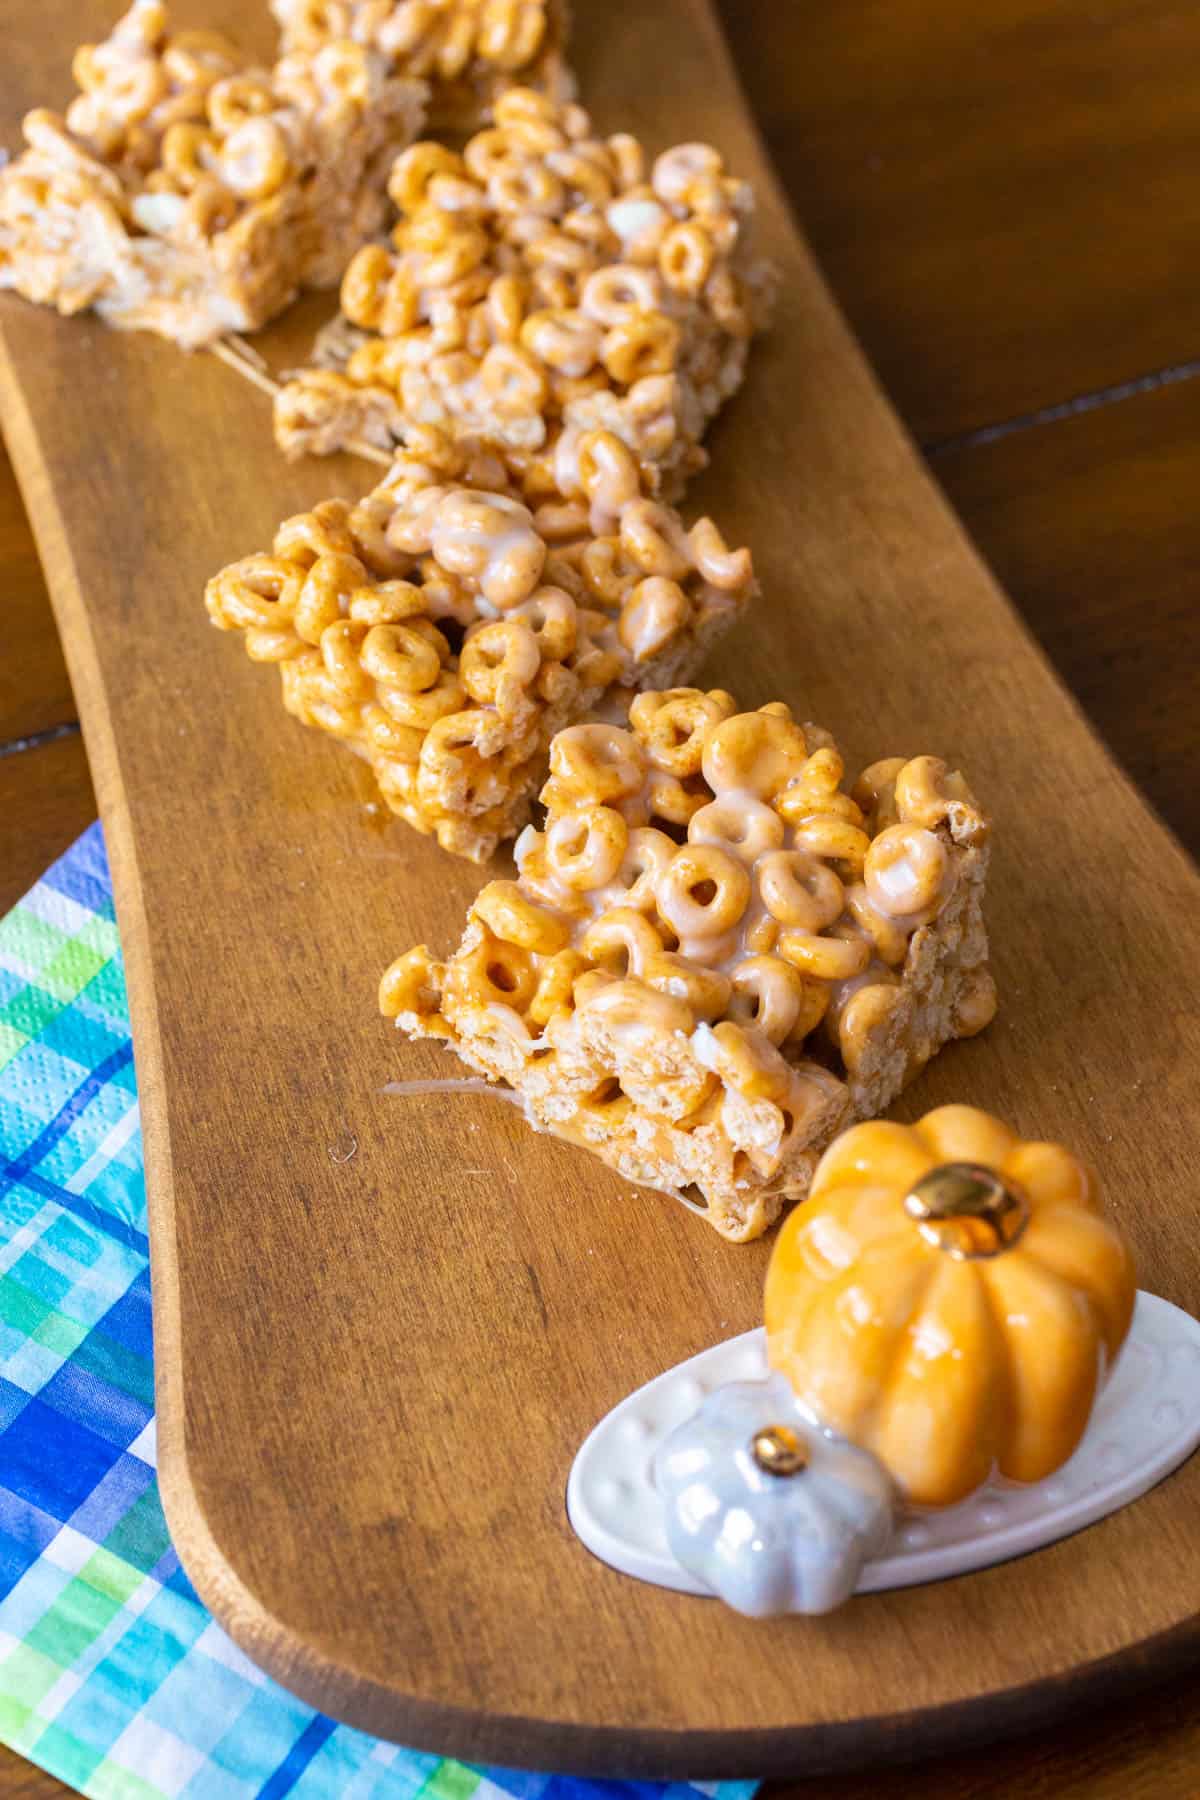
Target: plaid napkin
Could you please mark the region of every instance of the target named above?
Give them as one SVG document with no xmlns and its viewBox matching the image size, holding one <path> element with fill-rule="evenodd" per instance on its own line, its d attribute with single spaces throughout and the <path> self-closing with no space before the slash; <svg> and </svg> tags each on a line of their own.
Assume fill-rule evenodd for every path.
<svg viewBox="0 0 1200 1800">
<path fill-rule="evenodd" d="M 601 1800 L 694 1800 L 697 1794 L 747 1800 L 756 1784 L 593 1783 L 561 1777 L 479 1769 L 378 1741 L 315 1713 L 254 1668 L 198 1600 L 169 1541 L 156 1485 L 150 1300 L 141 1141 L 123 973 L 103 840 L 95 825 L 0 924 L 0 1740 L 97 1800 L 226 1800 L 296 1796 L 394 1800 Z"/>
</svg>

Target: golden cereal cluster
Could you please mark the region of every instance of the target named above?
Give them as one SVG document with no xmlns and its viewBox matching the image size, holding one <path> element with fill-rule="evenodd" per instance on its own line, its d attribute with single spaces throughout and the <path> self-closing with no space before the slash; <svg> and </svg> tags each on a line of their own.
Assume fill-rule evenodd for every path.
<svg viewBox="0 0 1200 1800">
<path fill-rule="evenodd" d="M 434 130 L 470 130 L 479 126 L 500 92 L 518 83 L 566 98 L 571 83 L 563 58 L 567 28 L 566 9 L 561 0 L 271 0 L 286 49 L 310 55 L 331 42 L 350 40 L 384 56 L 394 73 L 425 79 L 430 85 L 430 123 Z"/>
<path fill-rule="evenodd" d="M 635 468 L 623 446 L 599 433 L 580 446 L 585 485 L 574 516 L 580 535 L 569 539 L 556 509 L 557 542 L 549 543 L 496 458 L 429 432 L 398 459 L 387 479 L 357 506 L 333 500 L 281 526 L 270 554 L 244 558 L 211 580 L 205 596 L 210 616 L 221 629 L 242 631 L 251 658 L 279 664 L 286 707 L 300 719 L 346 742 L 370 762 L 388 806 L 449 849 L 481 860 L 527 819 L 552 733 L 580 716 L 614 685 L 637 686 L 665 668 L 690 668 L 744 605 L 754 581 L 748 552 L 728 550 L 711 521 L 701 520 L 687 533 L 676 513 L 639 495 Z"/>
<path fill-rule="evenodd" d="M 300 286 L 336 282 L 354 248 L 383 223 L 383 175 L 396 148 L 413 138 L 423 119 L 423 84 L 386 78 L 361 46 L 331 45 L 309 58 L 287 57 L 271 71 L 255 68 L 221 35 L 205 31 L 173 31 L 161 0 L 136 0 L 105 42 L 79 48 L 72 68 L 79 91 L 63 116 L 38 108 L 23 121 L 27 149 L 0 177 L 0 284 L 69 314 L 93 305 L 112 325 L 155 330 L 191 348 L 233 330 L 253 330 L 291 300 Z"/>
<path fill-rule="evenodd" d="M 288 455 L 333 450 L 365 430 L 385 450 L 409 423 L 429 424 L 491 440 L 521 458 L 526 492 L 548 492 L 560 484 L 557 460 L 571 455 L 579 432 L 605 428 L 630 446 L 652 485 L 671 495 L 703 460 L 698 443 L 708 421 L 739 384 L 762 296 L 763 272 L 750 262 L 746 239 L 753 202 L 749 187 L 728 175 L 718 151 L 699 143 L 675 146 L 652 162 L 632 136 L 598 137 L 585 111 L 526 89 L 511 89 L 496 100 L 494 124 L 471 138 L 460 155 L 432 141 L 415 144 L 397 158 L 388 188 L 400 215 L 389 242 L 366 245 L 352 260 L 342 284 L 342 314 L 353 330 L 336 351 L 337 367 L 310 370 L 285 386 L 276 405 L 276 437 Z"/>
<path fill-rule="evenodd" d="M 842 759 L 825 733 L 797 723 L 781 703 L 745 714 L 725 691 L 675 690 L 637 695 L 626 727 L 588 722 L 562 730 L 552 743 L 543 828 L 528 827 L 515 846 L 519 880 L 491 882 L 476 899 L 462 947 L 444 966 L 422 947 L 400 958 L 383 978 L 381 1008 L 413 1032 L 451 1037 L 467 1059 L 531 1097 L 537 1122 L 584 1141 L 636 1178 L 671 1187 L 671 1168 L 690 1174 L 706 1197 L 711 1222 L 730 1236 L 755 1235 L 779 1209 L 769 1187 L 789 1158 L 842 1117 L 861 1064 L 904 997 L 911 945 L 954 901 L 965 846 L 979 851 L 988 829 L 961 776 L 930 756 L 876 763 L 846 792 Z M 973 1018 L 959 1005 L 954 1028 L 962 1033 L 987 1023 L 990 982 L 972 973 Z M 688 1135 L 696 1136 L 698 1162 L 689 1166 Z"/>
</svg>

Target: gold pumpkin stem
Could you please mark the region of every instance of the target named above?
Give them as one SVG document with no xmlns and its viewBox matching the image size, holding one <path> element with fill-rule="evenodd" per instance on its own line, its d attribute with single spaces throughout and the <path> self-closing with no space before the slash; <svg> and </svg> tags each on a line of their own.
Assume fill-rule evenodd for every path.
<svg viewBox="0 0 1200 1800">
<path fill-rule="evenodd" d="M 1016 1184 L 1005 1182 L 997 1171 L 981 1164 L 954 1162 L 934 1167 L 916 1183 L 903 1202 L 905 1212 L 916 1223 L 925 1240 L 958 1262 L 998 1256 L 1018 1242 L 1030 1219 L 1029 1199 Z"/>
<path fill-rule="evenodd" d="M 751 1440 L 750 1449 L 755 1462 L 763 1472 L 779 1477 L 786 1477 L 801 1473 L 809 1464 L 808 1448 L 801 1436 L 789 1426 L 771 1425 L 757 1431 Z"/>
</svg>

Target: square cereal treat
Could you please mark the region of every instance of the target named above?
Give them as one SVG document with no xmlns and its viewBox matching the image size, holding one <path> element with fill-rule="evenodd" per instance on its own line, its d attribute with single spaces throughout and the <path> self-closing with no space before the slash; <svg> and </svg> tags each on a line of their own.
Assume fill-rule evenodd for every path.
<svg viewBox="0 0 1200 1800">
<path fill-rule="evenodd" d="M 430 425 L 495 444 L 521 460 L 523 487 L 534 498 L 556 487 L 555 459 L 561 441 L 595 429 L 610 431 L 631 448 L 653 488 L 673 499 L 704 458 L 698 444 L 708 422 L 741 383 L 749 338 L 762 320 L 768 276 L 749 254 L 752 190 L 727 174 L 718 151 L 700 143 L 675 146 L 649 165 L 643 148 L 632 136 L 597 137 L 584 110 L 515 88 L 496 101 L 494 126 L 472 137 L 460 156 L 437 143 L 417 143 L 398 158 L 388 188 L 400 214 L 389 243 L 368 244 L 352 260 L 342 284 L 342 319 L 318 342 L 317 366 L 286 382 L 275 403 L 276 438 L 287 455 L 326 454 L 357 440 L 388 451 L 406 424 Z"/>
<path fill-rule="evenodd" d="M 754 588 L 749 551 L 727 549 L 712 520 L 701 519 L 687 531 L 674 511 L 641 495 L 635 466 L 623 445 L 599 432 L 583 439 L 579 460 L 587 500 L 558 502 L 534 515 L 512 488 L 498 459 L 431 434 L 398 460 L 384 482 L 355 507 L 333 500 L 280 526 L 271 554 L 246 557 L 209 581 L 205 602 L 215 625 L 243 632 L 250 657 L 279 664 L 285 707 L 303 721 L 344 741 L 371 764 L 387 806 L 454 853 L 483 860 L 527 821 L 554 733 L 587 713 L 603 698 L 628 701 L 628 689 L 686 678 L 739 613 Z"/>
<path fill-rule="evenodd" d="M 531 1125 L 591 1149 L 628 1179 L 677 1195 L 734 1241 L 761 1235 L 788 1201 L 804 1197 L 821 1150 L 848 1122 L 878 1114 L 946 1040 L 980 1031 L 996 1009 L 981 904 L 988 857 L 988 824 L 959 775 L 931 756 L 875 763 L 847 793 L 842 761 L 825 732 L 795 723 L 783 704 L 741 714 L 727 692 L 643 692 L 632 702 L 628 729 L 592 722 L 560 731 L 551 748 L 544 828 L 528 828 L 515 846 L 519 880 L 490 882 L 474 901 L 460 948 L 443 964 L 421 946 L 397 960 L 381 981 L 381 1009 L 412 1037 L 444 1037 L 467 1066 L 515 1091 Z"/>
<path fill-rule="evenodd" d="M 226 40 L 213 32 L 171 31 L 167 9 L 157 0 L 137 0 L 104 43 L 80 47 L 72 68 L 80 91 L 63 116 L 39 108 L 22 124 L 27 149 L 0 173 L 0 285 L 69 315 L 91 306 L 114 327 L 152 330 L 190 349 L 263 324 L 291 301 L 300 287 L 335 284 L 354 250 L 383 223 L 385 175 L 397 148 L 409 142 L 423 124 L 424 86 L 385 75 L 382 63 L 356 45 L 334 45 L 311 58 L 287 57 L 271 71 L 255 68 Z"/>
<path fill-rule="evenodd" d="M 430 129 L 438 133 L 471 131 L 484 124 L 498 95 L 513 85 L 529 86 L 560 100 L 570 98 L 574 88 L 564 58 L 568 24 L 565 0 L 273 0 L 271 9 L 280 25 L 285 50 L 310 55 L 332 41 L 348 39 L 385 57 L 393 73 L 427 80 L 430 88 Z"/>
</svg>

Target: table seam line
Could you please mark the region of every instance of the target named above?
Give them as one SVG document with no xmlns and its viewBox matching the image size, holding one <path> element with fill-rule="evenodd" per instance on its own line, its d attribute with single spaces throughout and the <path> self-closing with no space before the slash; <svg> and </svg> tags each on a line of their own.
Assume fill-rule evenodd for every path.
<svg viewBox="0 0 1200 1800">
<path fill-rule="evenodd" d="M 1193 380 L 1200 375 L 1200 359 L 1175 364 L 1093 390 L 1038 408 L 943 438 L 920 443 L 923 456 L 932 461 L 949 454 L 983 446 L 1040 426 L 1082 416 L 1145 394 Z"/>
<path fill-rule="evenodd" d="M 79 720 L 69 720 L 45 729 L 9 740 L 0 742 L 0 759 L 38 749 L 66 738 L 80 735 L 81 729 Z"/>
</svg>

